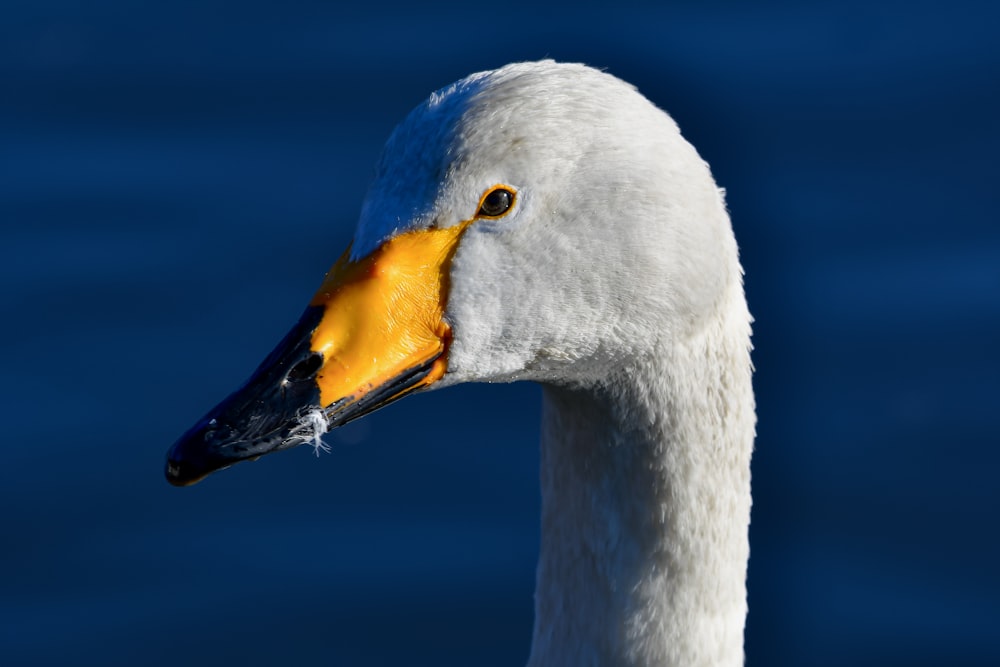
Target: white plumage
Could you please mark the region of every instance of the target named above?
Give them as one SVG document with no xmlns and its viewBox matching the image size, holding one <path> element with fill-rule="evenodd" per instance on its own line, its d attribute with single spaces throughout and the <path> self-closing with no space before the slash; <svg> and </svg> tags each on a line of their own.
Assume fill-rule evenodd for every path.
<svg viewBox="0 0 1000 667">
<path fill-rule="evenodd" d="M 351 256 L 362 257 L 399 232 L 450 226 L 468 219 L 482 193 L 499 182 L 514 187 L 518 198 L 510 214 L 498 220 L 479 219 L 464 232 L 452 262 L 446 316 L 453 333 L 446 374 L 435 387 L 470 381 L 536 380 L 545 386 L 541 449 L 542 533 L 531 666 L 642 665 L 742 665 L 750 504 L 750 465 L 755 419 L 751 384 L 750 325 L 735 242 L 723 199 L 705 163 L 664 113 L 619 79 L 585 66 L 547 62 L 517 64 L 474 75 L 436 93 L 407 117 L 389 139 L 362 211 Z"/>
</svg>

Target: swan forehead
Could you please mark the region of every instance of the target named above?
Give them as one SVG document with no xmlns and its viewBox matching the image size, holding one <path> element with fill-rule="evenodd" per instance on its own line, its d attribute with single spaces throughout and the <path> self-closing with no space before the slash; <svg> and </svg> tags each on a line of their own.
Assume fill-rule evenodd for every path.
<svg viewBox="0 0 1000 667">
<path fill-rule="evenodd" d="M 398 234 L 434 226 L 447 227 L 469 219 L 483 190 L 497 183 L 542 186 L 549 175 L 574 162 L 588 140 L 586 131 L 607 128 L 608 100 L 644 101 L 631 86 L 613 77 L 583 65 L 546 62 L 512 64 L 498 70 L 476 73 L 432 94 L 403 120 L 387 141 L 362 209 L 352 249 L 353 260 L 367 255 L 384 242 Z"/>
<path fill-rule="evenodd" d="M 363 204 L 351 254 L 353 259 L 366 256 L 385 241 L 400 233 L 430 227 L 435 221 L 435 212 L 453 160 L 461 120 L 475 96 L 485 84 L 488 73 L 478 73 L 470 76 L 436 92 L 411 112 L 389 137 L 376 167 L 375 175 Z"/>
</svg>

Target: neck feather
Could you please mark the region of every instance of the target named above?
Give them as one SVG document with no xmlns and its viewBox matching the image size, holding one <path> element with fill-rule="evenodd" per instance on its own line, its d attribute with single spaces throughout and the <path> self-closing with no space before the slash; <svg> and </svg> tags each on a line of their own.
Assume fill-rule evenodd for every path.
<svg viewBox="0 0 1000 667">
<path fill-rule="evenodd" d="M 754 431 L 754 408 L 750 377 L 748 316 L 743 305 L 731 322 L 720 321 L 679 344 L 659 344 L 599 386 L 576 388 L 545 386 L 541 462 L 542 505 L 542 539 L 537 578 L 535 631 L 529 667 L 608 665 L 735 666 L 743 663 L 743 631 L 747 608 L 745 584 L 750 506 L 750 461 Z"/>
</svg>

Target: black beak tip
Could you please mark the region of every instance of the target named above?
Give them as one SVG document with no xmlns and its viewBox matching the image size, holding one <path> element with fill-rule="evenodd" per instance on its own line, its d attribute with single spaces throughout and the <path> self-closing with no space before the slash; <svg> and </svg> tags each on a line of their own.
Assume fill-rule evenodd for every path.
<svg viewBox="0 0 1000 667">
<path fill-rule="evenodd" d="M 215 461 L 210 448 L 206 446 L 206 433 L 208 429 L 210 416 L 206 416 L 174 443 L 167 454 L 164 472 L 167 481 L 174 486 L 190 486 L 200 481 L 214 471 L 224 466 L 221 462 Z"/>
<path fill-rule="evenodd" d="M 185 461 L 168 458 L 166 462 L 165 475 L 168 482 L 172 485 L 180 487 L 190 486 L 202 480 L 208 475 L 210 471 L 206 471 Z"/>
<path fill-rule="evenodd" d="M 220 456 L 218 451 L 212 444 L 203 420 L 183 436 L 168 450 L 164 472 L 167 481 L 172 485 L 180 487 L 194 485 L 214 472 L 228 467 L 239 460 Z"/>
</svg>

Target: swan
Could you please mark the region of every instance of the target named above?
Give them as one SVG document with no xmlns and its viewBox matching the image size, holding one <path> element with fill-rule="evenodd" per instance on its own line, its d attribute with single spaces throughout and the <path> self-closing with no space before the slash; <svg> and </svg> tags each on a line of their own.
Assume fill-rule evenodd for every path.
<svg viewBox="0 0 1000 667">
<path fill-rule="evenodd" d="M 415 391 L 470 382 L 536 381 L 543 386 L 540 477 L 542 496 L 541 534 L 530 667 L 630 665 L 723 666 L 743 664 L 751 461 L 755 428 L 749 317 L 738 253 L 724 199 L 706 164 L 668 116 L 624 81 L 584 65 L 541 61 L 474 74 L 430 95 L 391 134 L 376 167 L 351 246 L 332 267 L 299 321 L 247 381 L 180 438 L 168 452 L 166 474 L 171 484 L 187 485 L 233 463 L 314 441 L 327 431 Z"/>
</svg>

